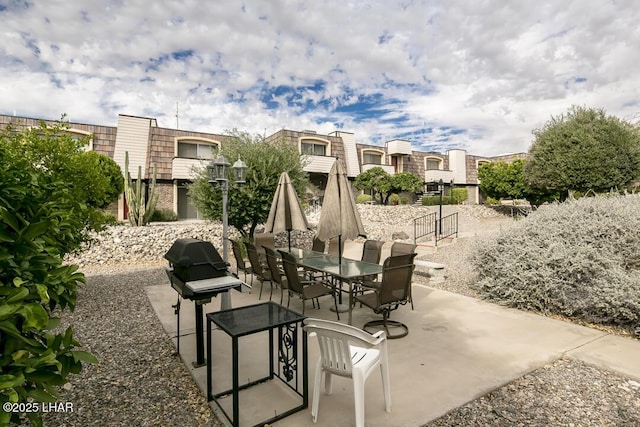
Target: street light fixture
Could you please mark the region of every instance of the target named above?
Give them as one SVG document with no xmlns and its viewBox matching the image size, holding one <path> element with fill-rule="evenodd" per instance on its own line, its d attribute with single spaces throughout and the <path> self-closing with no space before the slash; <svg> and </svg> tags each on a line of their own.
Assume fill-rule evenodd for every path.
<svg viewBox="0 0 640 427">
<path fill-rule="evenodd" d="M 438 183 L 438 187 L 440 196 L 439 207 L 439 217 L 438 226 L 439 224 L 438 236 L 442 236 L 442 211 L 443 199 L 444 183 L 442 179 L 440 179 Z"/>
<path fill-rule="evenodd" d="M 228 176 L 228 172 L 230 164 L 221 153 L 213 160 L 207 164 L 207 168 L 209 179 L 209 183 L 213 186 L 217 183 L 220 187 L 222 194 L 222 210 L 223 230 L 222 243 L 223 261 L 228 264 L 228 221 L 227 200 L 229 185 Z M 248 168 L 244 162 L 239 157 L 232 167 L 235 183 L 239 186 L 243 185 L 246 181 L 246 173 Z M 221 302 L 221 310 L 231 309 L 231 301 L 229 291 L 222 293 Z"/>
</svg>

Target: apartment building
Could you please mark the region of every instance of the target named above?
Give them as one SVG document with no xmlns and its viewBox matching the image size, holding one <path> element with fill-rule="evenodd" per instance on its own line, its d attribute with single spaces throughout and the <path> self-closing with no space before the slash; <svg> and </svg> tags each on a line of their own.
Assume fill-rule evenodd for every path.
<svg viewBox="0 0 640 427">
<path fill-rule="evenodd" d="M 158 127 L 156 119 L 120 114 L 116 126 L 108 126 L 70 122 L 68 132 L 80 136 L 90 135 L 91 139 L 87 148 L 106 155 L 115 160 L 124 171 L 125 152 L 129 153 L 129 172 L 135 180 L 139 167 L 144 180 L 151 180 L 154 165 L 157 173 L 156 186 L 159 196 L 157 208 L 174 210 L 180 219 L 198 218 L 198 213 L 189 199 L 185 184 L 193 179 L 195 170 L 202 167 L 230 137 L 226 135 Z M 322 197 L 328 174 L 335 159 L 344 160 L 349 178 L 354 179 L 358 174 L 376 166 L 382 167 L 389 173 L 411 172 L 422 178 L 427 192 L 441 179 L 451 186 L 468 188 L 469 203 L 478 203 L 480 199 L 477 174 L 478 166 L 483 163 L 501 160 L 508 161 L 525 157 L 524 153 L 487 158 L 468 154 L 465 150 L 449 150 L 446 154 L 413 150 L 410 140 L 393 139 L 380 146 L 357 143 L 355 134 L 338 130 L 325 136 L 309 130 L 297 131 L 283 129 L 265 138 L 269 140 L 283 139 L 297 146 L 301 155 L 305 156 L 305 170 L 309 175 L 311 185 L 309 191 L 309 197 Z M 38 126 L 41 119 L 0 115 L 0 130 L 11 124 L 16 130 Z M 126 202 L 122 196 L 117 205 L 117 213 L 119 220 L 125 218 Z M 44 121 L 50 125 L 54 121 Z"/>
</svg>

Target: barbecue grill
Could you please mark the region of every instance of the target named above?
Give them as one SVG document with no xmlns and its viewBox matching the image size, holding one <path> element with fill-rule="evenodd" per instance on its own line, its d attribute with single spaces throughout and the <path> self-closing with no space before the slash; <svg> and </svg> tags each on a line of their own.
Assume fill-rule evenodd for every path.
<svg viewBox="0 0 640 427">
<path fill-rule="evenodd" d="M 228 268 L 229 264 L 224 261 L 216 249 L 210 242 L 192 238 L 176 239 L 164 257 L 170 263 L 166 271 L 172 287 L 178 294 L 178 301 L 174 307 L 177 318 L 177 351 L 180 352 L 179 340 L 180 336 L 180 309 L 181 297 L 195 302 L 196 333 L 196 358 L 195 367 L 204 366 L 206 362 L 204 356 L 203 305 L 211 301 L 212 297 L 232 289 L 240 290 L 244 283 L 229 273 Z"/>
</svg>

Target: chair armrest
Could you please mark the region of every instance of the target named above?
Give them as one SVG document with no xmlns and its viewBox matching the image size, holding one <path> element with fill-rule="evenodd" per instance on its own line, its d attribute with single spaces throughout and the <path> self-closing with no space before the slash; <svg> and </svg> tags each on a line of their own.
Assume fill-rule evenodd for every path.
<svg viewBox="0 0 640 427">
<path fill-rule="evenodd" d="M 385 331 L 379 331 L 373 335 L 363 330 L 356 327 L 336 322 L 321 319 L 309 318 L 304 319 L 305 328 L 304 326 L 305 331 L 311 332 L 315 329 L 340 332 L 353 338 L 361 344 L 369 348 L 378 346 L 386 340 L 386 335 Z"/>
</svg>

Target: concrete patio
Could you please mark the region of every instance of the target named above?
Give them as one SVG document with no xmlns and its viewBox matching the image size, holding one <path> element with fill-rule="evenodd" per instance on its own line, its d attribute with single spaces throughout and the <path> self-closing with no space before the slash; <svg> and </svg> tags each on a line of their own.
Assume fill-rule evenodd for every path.
<svg viewBox="0 0 640 427">
<path fill-rule="evenodd" d="M 600 331 L 503 307 L 414 283 L 413 290 L 415 309 L 405 306 L 394 312 L 392 318 L 408 325 L 410 332 L 406 338 L 388 341 L 392 395 L 392 413 L 385 413 L 380 376 L 377 372 L 368 377 L 365 392 L 365 417 L 367 426 L 419 426 L 444 414 L 564 355 L 568 355 L 640 380 L 640 364 L 636 363 L 640 350 L 640 342 L 610 335 Z M 241 425 L 252 425 L 296 404 L 288 389 L 271 381 L 240 393 Z M 353 390 L 350 380 L 335 377 L 333 395 L 321 395 L 317 426 L 355 426 Z M 181 356 L 202 392 L 206 395 L 206 367 L 194 368 L 191 363 L 195 360 L 195 327 L 193 302 L 182 300 L 180 342 Z M 240 364 L 241 382 L 265 374 L 258 369 L 265 366 L 268 355 L 266 333 L 240 338 Z M 148 296 L 166 332 L 175 342 L 176 318 L 172 306 L 178 297 L 168 282 L 146 288 Z M 220 387 L 230 388 L 230 338 L 218 331 L 213 331 L 214 349 L 229 349 L 215 352 L 213 377 L 223 381 Z M 294 426 L 313 425 L 309 408 L 273 424 L 280 426 Z M 336 314 L 329 310 L 330 298 L 324 297 L 318 310 L 307 303 L 306 316 L 336 320 Z M 232 292 L 233 308 L 258 303 L 258 287 L 250 293 Z M 310 403 L 318 349 L 314 338 L 309 338 L 309 399 Z M 355 307 L 352 322 L 357 327 L 377 317 L 370 309 Z M 220 299 L 215 299 L 205 307 L 205 313 L 220 310 Z M 289 308 L 302 312 L 302 301 L 293 297 Z M 211 405 L 220 420 L 227 421 L 215 404 Z M 353 245 L 345 254 L 354 258 L 358 248 Z M 280 290 L 275 290 L 273 301 L 280 302 Z M 344 312 L 340 320 L 345 323 L 348 315 Z M 268 301 L 268 292 L 263 296 L 262 301 Z"/>
</svg>

